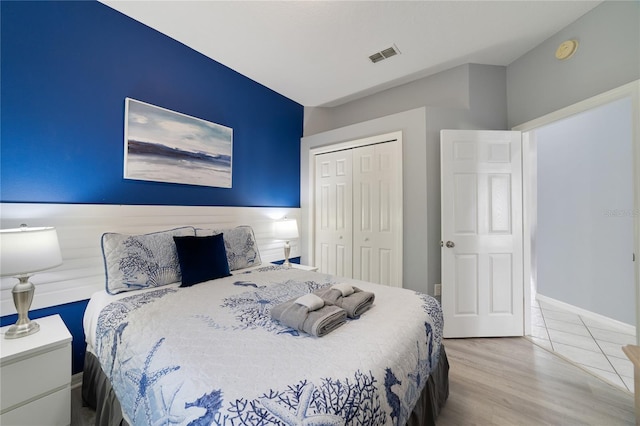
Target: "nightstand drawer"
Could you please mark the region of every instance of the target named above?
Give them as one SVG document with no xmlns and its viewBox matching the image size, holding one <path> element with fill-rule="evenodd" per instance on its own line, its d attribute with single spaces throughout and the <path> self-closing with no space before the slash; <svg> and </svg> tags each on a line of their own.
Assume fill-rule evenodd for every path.
<svg viewBox="0 0 640 426">
<path fill-rule="evenodd" d="M 71 344 L 67 343 L 59 347 L 25 359 L 18 359 L 2 366 L 1 377 L 0 411 L 2 412 L 17 405 L 22 404 L 59 388 L 70 385 L 71 371 Z"/>
<path fill-rule="evenodd" d="M 59 426 L 71 425 L 71 417 L 70 408 L 71 404 L 70 389 L 69 384 L 68 386 L 44 397 L 0 415 L 0 424 L 5 425 L 17 426 L 26 425 L 40 426 L 44 425 Z"/>
</svg>

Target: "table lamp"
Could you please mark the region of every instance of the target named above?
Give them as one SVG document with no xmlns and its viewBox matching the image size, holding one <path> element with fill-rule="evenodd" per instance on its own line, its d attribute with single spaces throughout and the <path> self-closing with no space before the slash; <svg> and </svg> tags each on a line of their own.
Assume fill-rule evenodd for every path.
<svg viewBox="0 0 640 426">
<path fill-rule="evenodd" d="M 12 276 L 20 280 L 12 289 L 13 300 L 18 314 L 18 321 L 6 331 L 5 338 L 10 339 L 23 337 L 38 332 L 40 327 L 37 323 L 29 319 L 28 314 L 33 298 L 35 286 L 28 280 L 34 273 L 62 265 L 62 259 L 56 230 L 52 227 L 29 227 L 22 225 L 18 228 L 0 230 L 0 276 Z"/>
<path fill-rule="evenodd" d="M 275 238 L 281 240 L 285 241 L 284 249 L 285 259 L 283 266 L 290 267 L 291 265 L 289 258 L 291 248 L 289 242 L 291 239 L 295 239 L 299 237 L 297 223 L 295 219 L 290 220 L 285 218 L 282 220 L 275 222 Z"/>
</svg>

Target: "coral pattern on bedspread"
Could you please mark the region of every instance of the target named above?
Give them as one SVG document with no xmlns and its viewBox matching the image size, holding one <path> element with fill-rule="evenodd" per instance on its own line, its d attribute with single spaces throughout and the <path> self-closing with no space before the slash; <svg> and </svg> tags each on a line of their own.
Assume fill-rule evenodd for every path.
<svg viewBox="0 0 640 426">
<path fill-rule="evenodd" d="M 93 347 L 120 401 L 125 416 L 132 425 L 182 424 L 191 425 L 404 425 L 432 370 L 437 365 L 442 337 L 442 315 L 438 302 L 424 294 L 306 271 L 266 266 L 248 273 L 227 277 L 186 288 L 169 287 L 132 294 L 106 306 L 99 315 Z M 338 282 L 348 282 L 376 295 L 376 304 L 361 316 L 322 338 L 313 337 L 270 320 L 271 307 L 287 300 Z"/>
</svg>

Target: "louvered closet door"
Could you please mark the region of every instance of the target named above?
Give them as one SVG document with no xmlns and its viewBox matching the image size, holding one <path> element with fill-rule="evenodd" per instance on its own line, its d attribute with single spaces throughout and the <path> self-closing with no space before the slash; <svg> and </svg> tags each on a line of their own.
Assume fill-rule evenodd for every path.
<svg viewBox="0 0 640 426">
<path fill-rule="evenodd" d="M 346 277 L 352 277 L 352 154 L 350 150 L 344 150 L 315 156 L 315 266 L 319 267 L 320 272 Z"/>
<path fill-rule="evenodd" d="M 386 285 L 401 287 L 401 276 L 402 260 L 401 256 L 402 240 L 401 218 L 402 192 L 399 182 L 401 175 L 398 157 L 401 153 L 399 141 L 394 141 L 357 148 L 353 150 L 354 231 L 353 235 L 354 247 L 354 278 Z"/>
</svg>

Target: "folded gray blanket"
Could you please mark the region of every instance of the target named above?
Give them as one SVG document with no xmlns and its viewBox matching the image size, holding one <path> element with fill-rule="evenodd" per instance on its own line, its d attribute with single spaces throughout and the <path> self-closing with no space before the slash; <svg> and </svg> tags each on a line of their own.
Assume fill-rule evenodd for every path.
<svg viewBox="0 0 640 426">
<path fill-rule="evenodd" d="M 299 298 L 295 298 L 275 306 L 271 310 L 271 318 L 278 321 L 282 324 L 315 336 L 321 337 L 329 333 L 345 323 L 347 315 L 344 309 L 337 306 L 325 305 L 318 309 L 310 311 L 308 307 L 295 302 Z"/>
<path fill-rule="evenodd" d="M 357 318 L 372 306 L 375 298 L 374 292 L 366 292 L 356 287 L 353 287 L 353 292 L 346 296 L 343 296 L 344 290 L 344 286 L 341 288 L 328 287 L 317 290 L 314 293 L 324 300 L 326 304 L 338 306 L 346 311 L 348 317 L 353 319 Z"/>
</svg>

